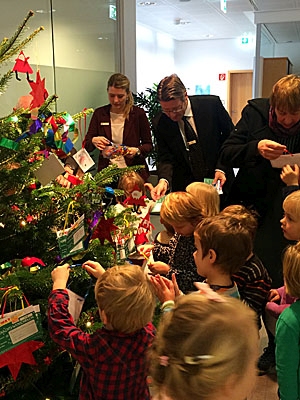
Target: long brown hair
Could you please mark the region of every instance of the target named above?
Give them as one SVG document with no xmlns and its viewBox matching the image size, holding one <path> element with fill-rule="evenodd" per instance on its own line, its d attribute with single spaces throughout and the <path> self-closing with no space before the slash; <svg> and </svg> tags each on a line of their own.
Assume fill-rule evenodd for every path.
<svg viewBox="0 0 300 400">
<path fill-rule="evenodd" d="M 130 89 L 130 82 L 128 78 L 124 75 L 120 73 L 116 73 L 112 75 L 111 75 L 107 83 L 107 90 L 111 87 L 112 87 L 125 90 L 127 94 L 127 98 L 126 103 L 123 114 L 124 118 L 128 118 L 129 116 L 130 111 L 134 103 L 134 101 L 131 90 Z"/>
</svg>

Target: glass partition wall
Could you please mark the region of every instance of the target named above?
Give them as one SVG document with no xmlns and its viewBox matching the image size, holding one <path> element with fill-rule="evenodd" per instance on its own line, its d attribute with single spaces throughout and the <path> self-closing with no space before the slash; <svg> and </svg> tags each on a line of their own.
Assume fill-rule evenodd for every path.
<svg viewBox="0 0 300 400">
<path fill-rule="evenodd" d="M 94 108 L 107 103 L 106 85 L 107 79 L 111 74 L 119 70 L 119 54 L 117 43 L 116 1 L 100 0 L 75 0 L 71 1 L 51 0 L 28 0 L 21 2 L 17 0 L 9 0 L 2 9 L 0 16 L 0 40 L 6 37 L 10 38 L 31 9 L 35 15 L 30 18 L 23 36 L 24 39 L 40 26 L 44 28 L 23 51 L 33 71 L 29 78 L 36 80 L 36 72 L 40 72 L 41 79 L 45 79 L 45 87 L 50 95 L 54 94 L 58 96 L 55 112 L 67 111 L 71 114 L 79 112 L 86 108 Z M 29 94 L 31 89 L 26 78 L 26 74 L 19 74 L 20 82 L 14 76 L 10 81 L 7 91 L 1 95 L 0 106 L 0 117 L 8 114 L 17 103 L 20 97 Z M 8 70 L 13 68 L 16 60 L 1 64 L 1 76 Z"/>
</svg>

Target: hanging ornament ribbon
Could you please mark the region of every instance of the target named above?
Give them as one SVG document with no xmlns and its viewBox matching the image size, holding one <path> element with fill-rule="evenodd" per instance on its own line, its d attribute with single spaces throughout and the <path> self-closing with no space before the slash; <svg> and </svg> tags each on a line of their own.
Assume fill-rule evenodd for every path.
<svg viewBox="0 0 300 400">
<path fill-rule="evenodd" d="M 52 129 L 54 133 L 58 130 L 58 126 L 54 117 L 52 116 L 54 115 L 50 116 L 50 117 L 46 119 L 46 122 L 50 124 L 52 127 Z"/>
<path fill-rule="evenodd" d="M 19 143 L 16 142 L 6 138 L 1 138 L 0 141 L 0 146 L 16 151 L 19 149 Z"/>
<path fill-rule="evenodd" d="M 81 122 L 82 118 L 79 119 L 78 124 L 79 133 L 82 144 L 82 148 L 86 147 L 85 146 L 84 140 L 86 133 L 86 125 L 87 127 L 86 117 L 87 115 L 85 111 L 88 109 L 86 108 L 84 108 L 83 111 L 84 126 L 84 130 L 82 133 L 82 129 Z"/>
</svg>

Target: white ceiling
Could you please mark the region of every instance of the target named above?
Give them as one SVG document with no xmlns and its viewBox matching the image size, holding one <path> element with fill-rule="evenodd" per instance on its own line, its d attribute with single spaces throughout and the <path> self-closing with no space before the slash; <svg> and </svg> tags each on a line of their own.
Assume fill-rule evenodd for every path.
<svg viewBox="0 0 300 400">
<path fill-rule="evenodd" d="M 254 15 L 255 12 L 270 11 L 292 10 L 299 12 L 300 8 L 300 0 L 227 0 L 227 13 L 223 13 L 220 8 L 220 0 L 155 0 L 147 1 L 137 0 L 136 5 L 137 20 L 140 24 L 148 26 L 162 32 L 169 34 L 175 39 L 180 41 L 187 40 L 202 40 L 213 39 L 236 38 L 250 33 L 255 34 Z M 298 22 L 273 23 L 265 25 L 270 35 L 276 43 L 300 42 L 300 17 Z"/>
</svg>

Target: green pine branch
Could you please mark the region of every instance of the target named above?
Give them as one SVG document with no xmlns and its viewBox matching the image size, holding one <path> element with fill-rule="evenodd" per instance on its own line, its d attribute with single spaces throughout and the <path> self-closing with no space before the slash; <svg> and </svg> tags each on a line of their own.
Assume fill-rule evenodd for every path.
<svg viewBox="0 0 300 400">
<path fill-rule="evenodd" d="M 26 39 L 22 42 L 20 44 L 20 37 L 29 19 L 34 15 L 33 11 L 29 11 L 27 15 L 23 21 L 19 26 L 12 37 L 10 39 L 6 38 L 3 39 L 0 46 L 0 58 L 1 62 L 11 57 L 19 51 L 23 49 L 26 44 L 34 38 L 39 31 L 44 29 L 45 28 L 41 27 L 36 30 Z"/>
<path fill-rule="evenodd" d="M 9 81 L 12 77 L 13 75 L 13 71 L 7 71 L 0 79 L 0 95 L 5 92 L 6 89 Z"/>
</svg>

